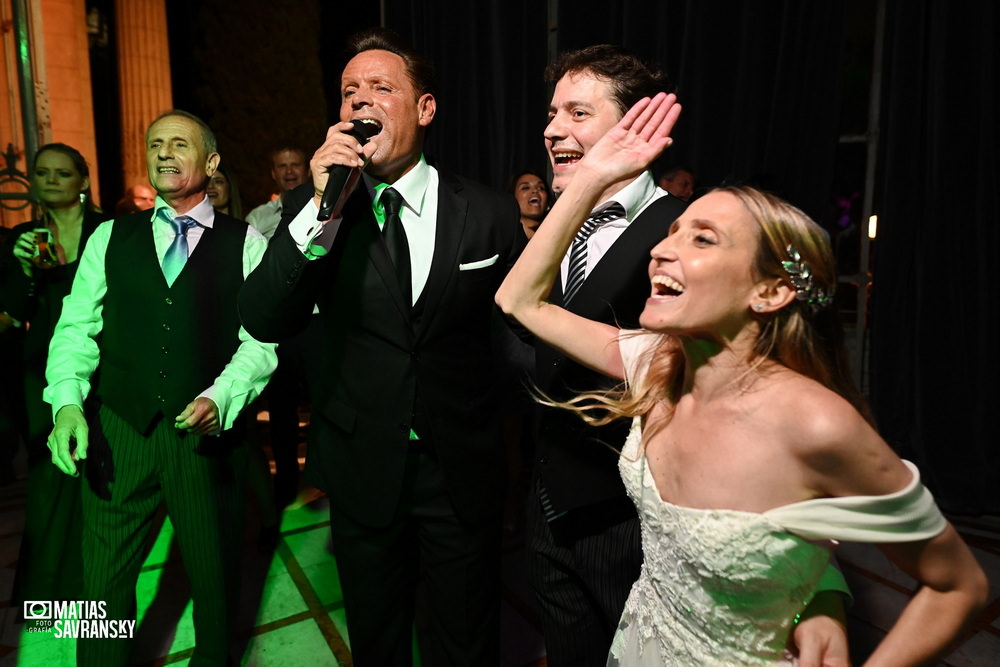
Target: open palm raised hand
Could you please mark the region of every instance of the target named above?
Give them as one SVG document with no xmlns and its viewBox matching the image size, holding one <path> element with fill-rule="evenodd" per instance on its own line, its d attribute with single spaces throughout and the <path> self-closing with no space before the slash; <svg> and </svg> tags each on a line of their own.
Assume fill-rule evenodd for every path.
<svg viewBox="0 0 1000 667">
<path fill-rule="evenodd" d="M 683 107 L 676 102 L 676 95 L 661 92 L 652 98 L 644 98 L 637 102 L 614 127 L 605 134 L 592 148 L 581 163 L 581 167 L 600 175 L 601 179 L 613 182 L 637 175 L 648 167 L 673 141 L 670 135 Z"/>
</svg>

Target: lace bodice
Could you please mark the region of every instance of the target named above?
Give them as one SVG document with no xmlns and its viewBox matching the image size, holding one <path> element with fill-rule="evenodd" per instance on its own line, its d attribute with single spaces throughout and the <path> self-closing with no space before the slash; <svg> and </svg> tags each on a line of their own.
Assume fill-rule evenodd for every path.
<svg viewBox="0 0 1000 667">
<path fill-rule="evenodd" d="M 644 565 L 628 599 L 609 657 L 608 665 L 639 666 L 722 666 L 795 665 L 785 649 L 795 616 L 805 609 L 829 563 L 832 540 L 887 542 L 927 539 L 941 532 L 946 525 L 929 492 L 921 485 L 916 467 L 904 461 L 914 474 L 911 483 L 898 492 L 881 496 L 809 499 L 760 513 L 679 507 L 662 499 L 646 463 L 640 419 L 635 418 L 619 460 L 619 467 L 626 489 L 637 507 L 641 525 Z M 630 382 L 642 371 L 643 348 L 654 337 L 630 337 L 619 341 Z"/>
<path fill-rule="evenodd" d="M 703 510 L 680 507 L 662 501 L 642 456 L 641 430 L 636 419 L 619 462 L 626 488 L 639 509 L 644 555 L 644 565 L 627 603 L 611 658 L 622 658 L 621 665 L 779 665 L 794 617 L 806 607 L 829 560 L 828 549 L 789 534 L 765 515 L 725 510 Z"/>
</svg>

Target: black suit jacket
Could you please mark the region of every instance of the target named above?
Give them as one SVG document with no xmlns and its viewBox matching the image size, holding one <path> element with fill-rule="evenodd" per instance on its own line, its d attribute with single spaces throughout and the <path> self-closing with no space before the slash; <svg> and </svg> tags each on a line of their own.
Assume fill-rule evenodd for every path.
<svg viewBox="0 0 1000 667">
<path fill-rule="evenodd" d="M 598 428 L 588 426 L 572 413 L 562 409 L 541 408 L 539 414 L 536 437 L 538 457 L 536 471 L 547 491 L 555 512 L 560 513 L 624 496 L 625 492 L 617 467 L 618 453 L 623 445 L 629 426 L 626 419 Z M 687 205 L 672 196 L 664 196 L 649 205 L 626 229 L 596 265 L 568 306 L 568 310 L 591 319 L 625 328 L 637 328 L 639 316 L 650 293 L 648 270 L 651 248 L 666 236 L 670 225 L 683 211 Z M 566 400 L 581 392 L 599 390 L 609 387 L 608 377 L 581 366 L 547 345 L 536 343 L 536 382 L 547 395 L 558 400 Z M 551 297 L 553 302 L 561 303 L 561 287 L 557 285 Z"/>
<path fill-rule="evenodd" d="M 312 402 L 307 474 L 318 487 L 328 492 L 340 510 L 368 525 L 377 526 L 390 522 L 399 500 L 411 427 L 431 444 L 443 468 L 450 497 L 460 517 L 475 520 L 501 511 L 506 467 L 496 417 L 497 408 L 490 331 L 495 292 L 514 259 L 518 214 L 513 198 L 439 170 L 438 215 L 433 259 L 428 279 L 417 303 L 411 308 L 404 298 L 375 220 L 367 191 L 360 186 L 349 199 L 331 252 L 321 259 L 307 262 L 285 229 L 313 193 L 306 185 L 287 195 L 284 217 L 259 267 L 248 278 L 241 293 L 240 310 L 245 328 L 258 339 L 279 342 L 303 328 L 315 304 L 319 304 L 324 348 L 314 351 L 318 379 Z"/>
</svg>

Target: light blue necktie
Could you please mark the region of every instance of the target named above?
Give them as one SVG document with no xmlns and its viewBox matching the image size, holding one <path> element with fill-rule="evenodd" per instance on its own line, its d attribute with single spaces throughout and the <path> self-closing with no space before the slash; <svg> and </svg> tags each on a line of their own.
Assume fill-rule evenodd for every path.
<svg viewBox="0 0 1000 667">
<path fill-rule="evenodd" d="M 188 216 L 179 216 L 168 221 L 174 229 L 175 236 L 164 257 L 162 265 L 163 272 L 168 285 L 172 284 L 183 268 L 188 258 L 188 245 L 186 234 L 189 228 L 197 224 L 195 220 Z"/>
</svg>

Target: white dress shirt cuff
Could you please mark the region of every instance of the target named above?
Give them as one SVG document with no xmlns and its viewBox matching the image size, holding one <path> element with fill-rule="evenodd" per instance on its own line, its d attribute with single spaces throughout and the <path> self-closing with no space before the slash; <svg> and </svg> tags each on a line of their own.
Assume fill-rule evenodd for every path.
<svg viewBox="0 0 1000 667">
<path fill-rule="evenodd" d="M 341 222 L 342 218 L 332 219 L 324 224 L 317 221 L 318 209 L 314 199 L 310 199 L 289 225 L 289 233 L 304 256 L 312 260 L 326 255 L 332 246 Z"/>
<path fill-rule="evenodd" d="M 226 430 L 226 421 L 228 416 L 223 409 L 223 405 L 228 405 L 227 396 L 220 399 L 219 394 L 221 393 L 217 390 L 215 385 L 200 394 L 195 398 L 206 398 L 212 401 L 215 405 L 220 426 L 219 429 L 208 435 L 220 435 L 223 430 Z M 233 426 L 230 422 L 229 427 Z"/>
<path fill-rule="evenodd" d="M 43 400 L 51 404 L 52 410 L 53 424 L 59 410 L 67 405 L 74 405 L 82 409 L 86 395 L 89 391 L 89 382 L 79 380 L 67 379 L 48 386 L 43 391 Z"/>
</svg>

